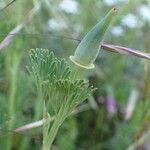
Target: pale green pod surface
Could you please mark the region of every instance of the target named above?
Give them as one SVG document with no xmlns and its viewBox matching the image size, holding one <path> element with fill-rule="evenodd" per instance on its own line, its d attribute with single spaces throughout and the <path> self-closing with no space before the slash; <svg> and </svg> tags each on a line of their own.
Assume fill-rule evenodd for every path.
<svg viewBox="0 0 150 150">
<path fill-rule="evenodd" d="M 114 13 L 116 9 L 112 9 L 104 18 L 103 20 L 102 20 L 93 27 L 86 35 L 80 43 L 77 48 L 75 52 L 74 56 L 70 56 L 71 61 L 72 61 L 77 65 L 84 68 L 89 69 L 94 68 L 94 64 L 93 64 L 98 54 L 101 42 L 103 40 L 105 32 L 106 32 L 111 22 L 115 15 L 114 14 Z"/>
</svg>

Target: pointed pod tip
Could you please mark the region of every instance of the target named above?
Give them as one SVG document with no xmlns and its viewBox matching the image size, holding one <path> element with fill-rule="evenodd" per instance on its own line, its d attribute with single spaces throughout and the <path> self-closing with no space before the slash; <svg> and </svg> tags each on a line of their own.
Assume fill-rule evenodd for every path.
<svg viewBox="0 0 150 150">
<path fill-rule="evenodd" d="M 114 7 L 107 13 L 110 14 L 116 14 L 116 13 L 118 9 L 115 7 Z"/>
<path fill-rule="evenodd" d="M 115 13 L 117 10 L 117 8 L 115 7 L 112 9 Z"/>
</svg>

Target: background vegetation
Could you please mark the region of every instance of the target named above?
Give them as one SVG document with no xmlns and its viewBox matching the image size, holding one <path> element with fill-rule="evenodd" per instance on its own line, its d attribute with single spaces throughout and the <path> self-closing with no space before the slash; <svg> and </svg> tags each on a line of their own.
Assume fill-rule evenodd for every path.
<svg viewBox="0 0 150 150">
<path fill-rule="evenodd" d="M 132 0 L 128 1 L 122 0 L 57 0 L 54 1 L 50 0 L 17 0 L 8 7 L 0 11 L 0 41 L 3 41 L 9 32 L 19 25 L 22 25 L 21 30 L 13 39 L 13 41 L 3 48 L 0 44 L 0 149 L 8 150 L 41 149 L 42 141 L 42 132 L 41 128 L 34 129 L 21 133 L 14 133 L 13 129 L 28 123 L 41 119 L 37 113 L 42 109 L 38 103 L 39 96 L 36 92 L 34 83 L 26 68 L 28 64 L 28 51 L 33 48 L 45 48 L 54 51 L 55 55 L 61 58 L 65 58 L 69 61 L 68 57 L 73 54 L 80 40 L 90 28 L 98 22 L 114 5 L 119 9 L 118 15 L 113 25 L 105 37 L 104 42 L 129 47 L 150 53 L 150 2 L 147 0 Z M 149 61 L 131 56 L 116 54 L 101 50 L 96 61 L 97 66 L 95 70 L 91 70 L 86 76 L 90 81 L 91 85 L 98 88 L 93 97 L 86 101 L 76 115 L 72 116 L 66 120 L 58 134 L 54 145 L 54 149 L 63 150 L 85 149 L 94 150 L 121 150 L 133 148 L 132 145 L 144 139 L 138 148 L 140 149 L 144 148 L 148 150 L 148 135 L 145 139 L 145 134 L 149 132 L 150 113 L 149 109 L 150 103 L 150 63 Z M 0 9 L 4 8 L 10 1 L 8 0 L 0 0 Z M 134 111 L 130 113 L 133 107 Z"/>
</svg>

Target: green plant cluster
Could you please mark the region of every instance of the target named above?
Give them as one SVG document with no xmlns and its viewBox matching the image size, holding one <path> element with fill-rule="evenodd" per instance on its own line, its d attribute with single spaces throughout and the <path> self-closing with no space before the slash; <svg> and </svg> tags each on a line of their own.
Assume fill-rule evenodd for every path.
<svg viewBox="0 0 150 150">
<path fill-rule="evenodd" d="M 47 107 L 43 109 L 46 110 L 50 110 L 48 111 L 51 116 L 55 115 L 55 119 L 53 124 L 51 128 L 50 125 L 46 126 L 47 129 L 43 129 L 48 131 L 46 132 L 42 132 L 44 133 L 43 144 L 43 148 L 44 150 L 48 150 L 50 147 L 54 139 L 59 128 L 59 127 L 63 122 L 71 113 L 75 108 L 77 106 L 89 97 L 90 95 L 94 90 L 94 89 L 91 85 L 89 88 L 89 82 L 82 79 L 77 79 L 73 77 L 72 78 L 72 73 L 73 69 L 70 68 L 69 65 L 64 59 L 60 60 L 55 57 L 53 52 L 48 51 L 50 50 L 42 49 L 38 49 L 38 48 L 30 51 L 30 67 L 28 67 L 28 68 L 30 72 L 33 76 L 37 85 L 38 92 L 41 92 L 42 98 L 45 102 Z M 47 125 L 48 121 L 46 121 Z M 44 114 L 46 113 L 45 111 Z"/>
<path fill-rule="evenodd" d="M 66 116 L 70 114 L 77 105 L 78 105 L 84 100 L 92 93 L 93 89 L 93 86 L 89 87 L 88 81 L 86 81 L 83 79 L 73 79 L 71 71 L 72 72 L 73 71 L 69 66 L 69 65 L 64 59 L 60 60 L 55 57 L 53 52 L 50 52 L 49 50 L 41 49 L 37 49 L 39 48 L 32 50 L 31 49 L 30 54 L 31 66 L 29 67 L 28 68 L 31 74 L 33 75 L 38 88 L 42 93 L 44 99 L 47 99 L 49 109 L 50 108 L 52 108 L 51 112 L 52 111 L 56 114 L 57 114 L 61 107 L 61 106 L 66 108 L 63 109 L 66 110 Z"/>
<path fill-rule="evenodd" d="M 11 31 L 24 22 L 28 22 L 16 36 L 11 35 L 12 41 L 4 48 L 0 50 L 0 149 L 7 150 L 41 150 L 42 142 L 42 127 L 31 129 L 21 133 L 14 133 L 15 129 L 24 125 L 36 122 L 43 118 L 45 118 L 50 126 L 44 125 L 44 133 L 51 130 L 54 122 L 49 123 L 46 118 L 54 119 L 53 117 L 56 113 L 52 108 L 47 94 L 42 95 L 42 87 L 45 82 L 45 88 L 44 92 L 48 91 L 48 77 L 40 78 L 44 83 L 39 85 L 38 79 L 40 76 L 34 80 L 26 69 L 25 65 L 29 64 L 28 51 L 32 48 L 40 47 L 52 50 L 57 58 L 69 58 L 74 52 L 80 41 L 96 22 L 102 19 L 109 10 L 115 5 L 119 11 L 112 26 L 102 43 L 123 46 L 145 52 L 150 53 L 150 25 L 149 17 L 146 13 L 142 14 L 144 9 L 149 13 L 149 0 L 134 0 L 122 1 L 124 0 L 112 1 L 108 6 L 108 0 L 70 0 L 78 3 L 77 13 L 69 13 L 65 10 L 60 9 L 60 4 L 66 0 L 17 0 L 6 8 L 2 10 L 12 0 L 0 0 L 0 44 L 6 38 Z M 101 50 L 96 60 L 94 69 L 90 73 L 85 73 L 85 78 L 88 79 L 90 84 L 97 88 L 93 95 L 93 101 L 96 105 L 92 105 L 91 101 L 86 101 L 75 110 L 77 114 L 67 118 L 62 125 L 56 137 L 54 144 L 54 149 L 61 150 L 113 150 L 123 150 L 127 149 L 133 144 L 138 142 L 145 134 L 149 132 L 150 120 L 150 62 L 132 56 L 128 56 Z M 138 97 L 130 119 L 126 121 L 125 116 L 127 107 L 130 100 L 130 96 L 135 89 L 138 93 Z M 113 114 L 108 110 L 107 105 L 110 97 L 116 102 L 116 110 Z M 138 149 L 146 149 L 147 142 L 144 140 Z M 35 15 L 31 18 L 32 8 L 39 8 Z M 42 104 L 45 98 L 45 110 L 43 114 Z M 72 83 L 77 78 L 70 75 Z M 53 21 L 59 26 L 52 27 Z M 70 68 L 72 74 L 77 75 Z M 37 88 L 34 87 L 36 82 Z M 112 92 L 107 88 L 110 87 Z M 29 15 L 31 19 L 28 20 Z"/>
</svg>

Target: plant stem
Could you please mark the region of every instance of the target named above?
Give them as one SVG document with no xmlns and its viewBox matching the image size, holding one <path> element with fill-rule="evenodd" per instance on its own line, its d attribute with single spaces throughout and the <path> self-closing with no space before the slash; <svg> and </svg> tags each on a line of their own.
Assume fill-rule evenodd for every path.
<svg viewBox="0 0 150 150">
<path fill-rule="evenodd" d="M 15 116 L 15 111 L 16 107 L 15 109 L 16 104 L 15 106 L 16 100 L 15 102 L 16 98 L 17 86 L 16 87 L 17 83 L 17 82 L 18 66 L 20 61 L 19 60 L 17 57 L 19 56 L 15 55 L 14 54 L 14 59 L 13 59 L 15 63 L 14 63 L 12 67 L 10 64 L 8 64 L 10 68 L 7 68 L 11 71 L 9 71 L 10 75 L 9 74 L 10 78 L 10 83 L 9 98 L 9 103 L 8 107 L 9 105 L 8 110 L 9 116 L 13 116 L 11 115 Z M 12 149 L 11 148 L 11 137 L 12 139 L 11 133 L 8 137 L 7 141 L 6 150 Z M 12 121 L 11 119 L 8 125 L 8 128 L 9 130 L 13 128 L 15 121 L 13 118 Z M 9 61 L 11 60 L 7 60 Z M 12 62 L 8 62 L 10 63 Z"/>
<path fill-rule="evenodd" d="M 150 77 L 149 79 L 150 75 L 150 65 L 148 61 L 146 61 L 145 64 L 145 81 L 144 94 L 144 99 L 147 100 L 149 99 L 150 95 Z"/>
<path fill-rule="evenodd" d="M 49 134 L 50 136 L 49 135 L 49 140 L 47 144 L 47 142 L 43 142 L 43 150 L 49 150 L 55 138 L 57 133 L 60 126 L 60 124 L 58 118 L 54 121 L 54 122 Z"/>
<path fill-rule="evenodd" d="M 40 108 L 43 108 L 43 101 L 42 88 L 40 84 L 38 84 L 37 86 L 38 90 L 37 88 L 38 94 L 37 98 L 38 96 L 38 98 L 36 102 L 35 103 L 35 113 L 34 120 L 39 119 L 40 116 L 41 118 L 42 113 L 42 109 Z"/>
<path fill-rule="evenodd" d="M 46 141 L 43 141 L 43 150 L 49 150 L 50 149 L 53 142 L 59 129 L 59 128 L 65 119 L 65 115 L 66 117 L 65 112 L 63 108 L 64 107 L 61 107 L 59 112 L 58 113 L 57 117 L 56 117 L 52 126 L 50 130 L 46 139 Z"/>
<path fill-rule="evenodd" d="M 40 120 L 33 122 L 30 123 L 22 126 L 15 129 L 14 132 L 20 133 L 23 132 L 27 131 L 31 129 L 36 128 L 43 126 L 44 122 L 42 118 L 41 120 Z M 91 106 L 89 104 L 85 104 L 83 105 L 82 105 L 78 107 L 76 107 L 78 108 L 74 110 L 70 115 L 70 116 L 75 115 L 77 114 L 91 109 Z M 55 117 L 56 116 L 52 116 L 51 118 L 47 120 L 49 123 L 53 121 L 54 121 Z"/>
</svg>

